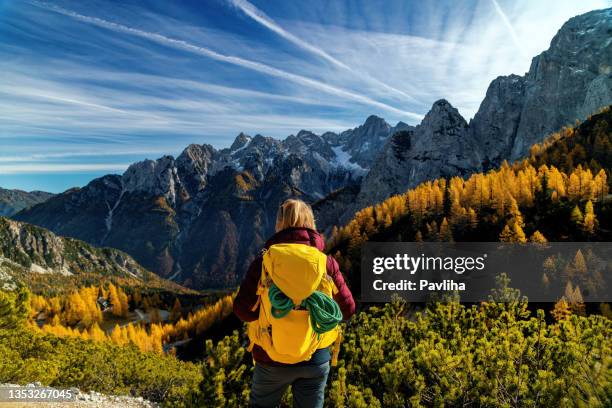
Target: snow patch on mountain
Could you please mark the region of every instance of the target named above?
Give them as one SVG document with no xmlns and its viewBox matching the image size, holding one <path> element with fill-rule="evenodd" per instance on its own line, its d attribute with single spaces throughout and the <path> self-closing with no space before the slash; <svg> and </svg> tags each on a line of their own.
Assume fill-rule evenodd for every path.
<svg viewBox="0 0 612 408">
<path fill-rule="evenodd" d="M 362 167 L 358 164 L 351 161 L 352 157 L 349 153 L 344 150 L 344 146 L 336 146 L 331 148 L 335 155 L 335 160 L 334 158 L 333 164 L 337 167 L 341 167 L 361 173 L 361 175 L 365 174 L 368 170 Z"/>
</svg>

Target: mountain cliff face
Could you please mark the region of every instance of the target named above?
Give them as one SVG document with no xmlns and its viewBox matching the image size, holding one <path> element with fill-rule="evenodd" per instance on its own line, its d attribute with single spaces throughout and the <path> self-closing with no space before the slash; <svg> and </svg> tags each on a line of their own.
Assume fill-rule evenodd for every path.
<svg viewBox="0 0 612 408">
<path fill-rule="evenodd" d="M 470 123 L 471 133 L 483 150 L 483 157 L 495 166 L 505 159 L 514 160 L 525 156 L 530 146 L 542 140 L 543 136 L 585 118 L 612 101 L 612 9 L 594 11 L 573 18 L 563 25 L 552 41 L 548 50 L 533 58 L 529 71 L 523 76 L 510 75 L 498 78 L 492 82 L 478 112 Z"/>
<path fill-rule="evenodd" d="M 0 216 L 10 216 L 28 207 L 45 201 L 53 195 L 53 194 L 40 191 L 36 191 L 28 192 L 20 190 L 13 190 L 0 188 Z"/>
<path fill-rule="evenodd" d="M 165 277 L 197 287 L 216 287 L 234 284 L 255 254 L 273 231 L 277 207 L 288 197 L 297 196 L 312 203 L 341 188 L 358 186 L 386 140 L 398 129 L 412 129 L 401 122 L 394 128 L 380 118 L 371 115 L 362 126 L 338 134 L 329 132 L 321 136 L 304 130 L 281 141 L 259 135 L 253 137 L 240 133 L 230 148 L 218 150 L 209 145 L 190 145 L 176 158 L 166 155 L 156 160 L 146 160 L 130 166 L 123 175 L 110 175 L 94 180 L 84 188 L 70 190 L 56 196 L 44 204 L 23 211 L 14 218 L 41 225 L 58 233 L 87 241 L 95 245 L 115 247 L 131 254 L 146 267 Z"/>
<path fill-rule="evenodd" d="M 594 11 L 571 19 L 562 27 L 551 42 L 550 48 L 534 58 L 529 71 L 523 76 L 512 75 L 499 77 L 492 82 L 478 111 L 468 125 L 455 108 L 443 100 L 436 102 L 421 124 L 412 132 L 397 134 L 388 141 L 362 185 L 354 206 L 349 213 L 415 186 L 424 180 L 467 174 L 497 166 L 506 159 L 511 161 L 527 156 L 530 147 L 549 134 L 586 117 L 612 102 L 612 9 Z M 352 214 L 342 216 L 341 221 L 347 221 Z"/>
<path fill-rule="evenodd" d="M 386 144 L 371 170 L 365 178 L 361 186 L 361 190 L 357 198 L 356 210 L 372 203 L 381 201 L 393 194 L 403 191 L 409 186 L 442 176 L 464 175 L 479 169 L 481 162 L 474 141 L 470 136 L 467 121 L 445 100 L 436 101 L 431 110 L 417 127 L 395 133 Z"/>
<path fill-rule="evenodd" d="M 414 127 L 401 122 L 392 127 L 379 117 L 371 116 L 359 127 L 336 134 L 331 132 L 319 135 L 304 130 L 281 141 L 269 137 L 240 134 L 229 148 L 218 150 L 209 145 L 190 145 L 176 158 L 169 156 L 134 164 L 122 175 L 110 175 L 94 180 L 84 188 L 69 190 L 18 214 L 14 218 L 43 226 L 57 233 L 78 238 L 96 245 L 112 246 L 128 253 L 146 267 L 161 275 L 197 288 L 232 285 L 241 277 L 250 261 L 273 231 L 275 214 L 279 204 L 288 197 L 298 197 L 314 203 L 320 229 L 341 223 L 359 209 L 433 178 L 469 174 L 524 156 L 532 143 L 542 140 L 547 134 L 575 121 L 612 102 L 612 8 L 575 17 L 566 23 L 552 41 L 549 50 L 534 58 L 529 72 L 524 76 L 512 75 L 498 78 L 492 82 L 478 112 L 469 124 L 449 102 L 442 100 L 436 102 L 420 124 Z"/>
</svg>

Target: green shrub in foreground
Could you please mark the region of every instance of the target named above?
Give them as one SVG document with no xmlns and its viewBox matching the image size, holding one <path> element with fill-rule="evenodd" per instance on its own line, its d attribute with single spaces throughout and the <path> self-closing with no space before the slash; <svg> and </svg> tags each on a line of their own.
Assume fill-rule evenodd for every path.
<svg viewBox="0 0 612 408">
<path fill-rule="evenodd" d="M 612 407 L 612 322 L 601 316 L 573 317 L 560 323 L 547 324 L 542 310 L 532 317 L 522 304 L 499 304 L 491 303 L 468 307 L 455 303 L 435 305 L 412 320 L 406 319 L 401 302 L 359 314 L 346 330 L 339 368 L 334 372 L 329 389 L 329 405 L 336 407 L 367 407 L 376 406 L 395 407 L 454 406 L 498 407 Z"/>
<path fill-rule="evenodd" d="M 601 316 L 574 316 L 553 324 L 546 322 L 543 310 L 534 315 L 527 310 L 525 302 L 516 301 L 509 303 L 487 303 L 468 307 L 455 302 L 434 304 L 422 313 L 409 313 L 406 304 L 397 302 L 360 313 L 345 326 L 339 366 L 333 369 L 327 389 L 326 404 L 331 407 L 606 407 L 612 406 L 612 322 Z M 179 361 L 173 357 L 141 352 L 134 346 L 124 347 L 72 338 L 63 338 L 35 333 L 16 320 L 14 315 L 27 316 L 19 305 L 26 296 L 0 293 L 0 382 L 25 383 L 35 381 L 58 387 L 75 387 L 107 393 L 139 395 L 169 406 L 242 407 L 246 405 L 251 376 L 251 358 L 245 351 L 245 338 L 236 332 L 217 343 L 207 340 L 205 360 L 199 365 Z"/>
</svg>

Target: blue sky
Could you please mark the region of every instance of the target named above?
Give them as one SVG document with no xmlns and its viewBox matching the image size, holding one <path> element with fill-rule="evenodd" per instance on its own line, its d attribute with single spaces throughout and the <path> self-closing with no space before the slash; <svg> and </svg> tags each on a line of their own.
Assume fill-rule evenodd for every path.
<svg viewBox="0 0 612 408">
<path fill-rule="evenodd" d="M 338 131 L 357 126 L 370 114 L 377 114 L 393 124 L 400 120 L 416 125 L 437 99 L 446 97 L 467 119 L 474 115 L 490 81 L 499 75 L 527 72 L 532 57 L 546 49 L 555 32 L 570 17 L 594 9 L 612 6 L 612 0 L 507 1 L 503 0 L 456 1 L 285 1 L 204 0 L 200 1 L 0 1 L 0 186 L 5 188 L 36 189 L 58 192 L 108 173 L 121 173 L 133 161 L 179 153 L 188 143 L 206 143 L 226 148 L 240 131 L 282 138 L 305 128 L 317 132 Z"/>
</svg>

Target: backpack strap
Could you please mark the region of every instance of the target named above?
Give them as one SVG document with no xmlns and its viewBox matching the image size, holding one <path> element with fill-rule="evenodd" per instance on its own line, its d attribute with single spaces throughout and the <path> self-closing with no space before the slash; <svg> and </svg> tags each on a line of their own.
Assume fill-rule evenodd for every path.
<svg viewBox="0 0 612 408">
<path fill-rule="evenodd" d="M 251 309 L 252 312 L 255 312 L 259 306 L 261 302 L 261 296 L 266 288 L 269 275 L 266 270 L 263 260 L 263 256 L 264 256 L 267 249 L 263 248 L 261 252 L 262 264 L 261 272 L 256 293 L 257 297 L 257 301 L 256 302 Z"/>
<path fill-rule="evenodd" d="M 332 351 L 331 366 L 336 367 L 338 362 L 338 359 L 341 347 L 341 343 L 343 338 L 342 332 L 340 328 L 338 328 L 338 332 L 337 337 L 333 345 Z"/>
<path fill-rule="evenodd" d="M 310 246 L 318 249 L 316 243 L 316 238 L 314 233 L 310 229 L 306 229 L 307 233 L 308 234 Z M 333 281 L 331 279 L 333 295 L 334 294 L 335 295 L 338 291 Z M 326 279 L 329 280 L 330 276 L 328 275 L 326 270 L 326 273 L 323 274 L 322 279 Z M 319 251 L 322 252 L 323 254 L 323 251 Z"/>
</svg>

